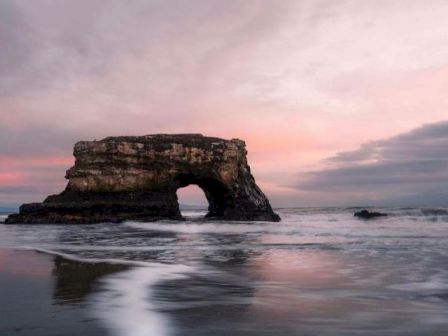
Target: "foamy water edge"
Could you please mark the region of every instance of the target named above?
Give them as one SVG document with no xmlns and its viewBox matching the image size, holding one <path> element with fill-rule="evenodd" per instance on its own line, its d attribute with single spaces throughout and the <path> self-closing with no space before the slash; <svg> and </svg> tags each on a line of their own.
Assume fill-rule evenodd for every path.
<svg viewBox="0 0 448 336">
<path fill-rule="evenodd" d="M 88 302 L 90 314 L 98 319 L 111 335 L 118 336 L 167 336 L 172 334 L 172 324 L 166 316 L 158 311 L 156 306 L 151 298 L 153 286 L 163 281 L 186 278 L 187 274 L 194 271 L 194 267 L 182 265 L 174 265 L 159 263 L 121 259 L 111 259 L 83 258 L 65 253 L 41 248 L 24 248 L 26 249 L 61 257 L 65 259 L 77 262 L 94 264 L 105 263 L 130 266 L 133 268 L 103 278 L 99 281 L 100 287 L 99 291 L 91 295 Z"/>
</svg>

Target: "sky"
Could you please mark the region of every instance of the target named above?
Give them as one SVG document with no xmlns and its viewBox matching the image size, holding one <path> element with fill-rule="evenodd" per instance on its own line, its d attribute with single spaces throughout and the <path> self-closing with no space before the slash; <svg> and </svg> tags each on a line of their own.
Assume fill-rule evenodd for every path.
<svg viewBox="0 0 448 336">
<path fill-rule="evenodd" d="M 42 200 L 46 195 L 59 192 L 66 186 L 65 171 L 73 164 L 72 147 L 78 140 L 92 140 L 114 135 L 140 135 L 158 133 L 199 133 L 226 138 L 238 138 L 246 140 L 249 162 L 257 182 L 275 206 L 402 205 L 443 205 L 448 203 L 448 122 L 448 29 L 446 23 L 448 4 L 447 0 L 230 0 L 0 0 L 0 205 L 14 205 Z M 192 189 L 182 192 L 184 203 L 198 203 L 203 196 Z"/>
</svg>

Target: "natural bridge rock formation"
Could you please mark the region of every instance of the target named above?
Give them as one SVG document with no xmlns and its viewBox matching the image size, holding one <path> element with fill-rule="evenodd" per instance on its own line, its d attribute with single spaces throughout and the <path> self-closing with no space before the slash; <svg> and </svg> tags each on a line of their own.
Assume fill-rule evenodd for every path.
<svg viewBox="0 0 448 336">
<path fill-rule="evenodd" d="M 194 134 L 180 134 L 178 135 L 160 135 L 109 137 L 99 141 L 83 141 L 76 144 L 74 149 L 75 165 L 67 171 L 66 177 L 69 181 L 65 190 L 60 194 L 47 197 L 43 203 L 34 203 L 21 205 L 19 214 L 9 215 L 6 223 L 83 223 L 116 222 L 127 220 L 136 220 L 143 221 L 161 219 L 182 219 L 176 193 L 177 189 L 193 184 L 198 185 L 204 192 L 209 203 L 209 212 L 206 216 L 229 220 L 254 220 L 277 221 L 281 219 L 273 211 L 268 200 L 256 184 L 247 162 L 245 143 L 239 139 L 226 140 Z"/>
</svg>

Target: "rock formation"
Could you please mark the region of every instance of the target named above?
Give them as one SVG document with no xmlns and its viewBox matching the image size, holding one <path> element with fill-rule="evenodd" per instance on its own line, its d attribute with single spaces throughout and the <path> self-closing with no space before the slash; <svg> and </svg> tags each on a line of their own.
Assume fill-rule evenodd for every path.
<svg viewBox="0 0 448 336">
<path fill-rule="evenodd" d="M 193 184 L 198 185 L 204 192 L 209 203 L 208 216 L 228 220 L 251 220 L 280 221 L 279 216 L 273 212 L 268 200 L 256 184 L 247 162 L 245 143 L 239 139 L 226 140 L 194 134 L 184 134 L 172 135 L 158 134 L 160 135 L 108 137 L 100 141 L 81 141 L 74 146 L 75 165 L 67 171 L 66 177 L 69 181 L 65 190 L 61 194 L 48 196 L 42 203 L 22 204 L 19 214 L 10 215 L 7 219 L 6 223 L 81 223 L 120 222 L 126 220 L 146 221 L 160 219 L 182 219 L 176 195 L 177 189 Z"/>
<path fill-rule="evenodd" d="M 371 212 L 365 209 L 354 213 L 354 216 L 363 219 L 371 219 L 380 217 L 384 217 L 388 216 L 387 214 L 379 212 Z"/>
</svg>

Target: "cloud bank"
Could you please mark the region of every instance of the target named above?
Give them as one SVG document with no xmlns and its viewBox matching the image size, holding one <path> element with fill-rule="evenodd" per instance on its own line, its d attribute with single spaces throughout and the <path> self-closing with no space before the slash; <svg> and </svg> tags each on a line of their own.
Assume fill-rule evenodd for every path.
<svg viewBox="0 0 448 336">
<path fill-rule="evenodd" d="M 343 202 L 354 204 L 408 205 L 446 205 L 448 201 L 448 121 L 426 125 L 406 133 L 395 136 L 388 139 L 368 142 L 356 150 L 339 153 L 325 161 L 327 167 L 321 170 L 304 174 L 298 187 L 302 190 L 317 194 L 324 194 L 327 199 L 332 199 L 335 204 Z"/>
</svg>

